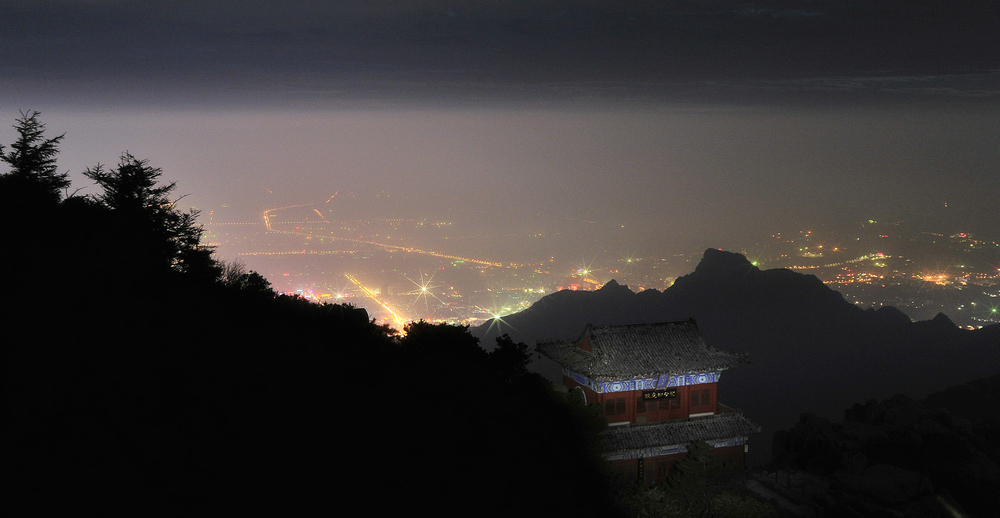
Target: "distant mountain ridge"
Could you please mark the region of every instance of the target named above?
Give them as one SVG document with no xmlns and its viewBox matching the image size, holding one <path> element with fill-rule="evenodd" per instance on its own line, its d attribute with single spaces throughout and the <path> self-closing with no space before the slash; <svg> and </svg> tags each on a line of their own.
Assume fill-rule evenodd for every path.
<svg viewBox="0 0 1000 518">
<path fill-rule="evenodd" d="M 854 402 L 901 393 L 918 398 L 935 391 L 1000 372 L 1000 325 L 973 331 L 960 330 L 943 313 L 929 321 L 913 322 L 898 309 L 862 310 L 814 277 L 784 269 L 760 270 L 739 254 L 709 248 L 693 273 L 680 278 L 664 292 L 651 290 L 635 293 L 613 280 L 594 292 L 562 291 L 544 297 L 526 310 L 471 330 L 488 345 L 498 333 L 508 333 L 516 340 L 532 344 L 539 340 L 577 338 L 587 323 L 598 325 L 686 320 L 693 317 L 710 345 L 723 350 L 749 353 L 751 364 L 725 371 L 720 389 L 722 401 L 743 409 L 765 429 L 757 444 L 769 442 L 772 431 L 792 425 L 802 411 L 833 417 Z M 534 367 L 556 381 L 560 369 L 545 358 L 538 358 Z"/>
</svg>

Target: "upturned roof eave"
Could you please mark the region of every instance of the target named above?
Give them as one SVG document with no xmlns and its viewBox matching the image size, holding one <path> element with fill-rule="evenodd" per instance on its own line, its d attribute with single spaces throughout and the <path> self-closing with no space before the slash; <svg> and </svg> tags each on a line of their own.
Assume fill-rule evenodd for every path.
<svg viewBox="0 0 1000 518">
<path fill-rule="evenodd" d="M 747 438 L 751 434 L 761 433 L 761 427 L 753 423 L 741 413 L 717 414 L 713 416 L 672 420 L 612 429 L 602 432 L 602 441 L 608 453 L 633 450 L 639 448 L 684 444 L 701 440 L 705 441 L 727 439 L 737 437 Z"/>
</svg>

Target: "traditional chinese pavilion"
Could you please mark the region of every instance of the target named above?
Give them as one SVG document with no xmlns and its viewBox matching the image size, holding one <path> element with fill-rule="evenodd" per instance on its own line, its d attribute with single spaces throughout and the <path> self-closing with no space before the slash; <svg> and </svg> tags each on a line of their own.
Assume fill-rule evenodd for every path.
<svg viewBox="0 0 1000 518">
<path fill-rule="evenodd" d="M 708 346 L 693 320 L 678 322 L 602 326 L 588 326 L 577 340 L 539 343 L 536 350 L 563 366 L 563 382 L 569 390 L 579 392 L 589 404 L 599 404 L 610 425 L 602 437 L 606 457 L 626 480 L 652 485 L 663 483 L 670 472 L 672 465 L 686 455 L 687 445 L 694 441 L 704 441 L 714 447 L 713 453 L 730 462 L 744 465 L 748 436 L 761 430 L 740 413 L 718 402 L 717 386 L 723 370 L 747 362 L 747 356 L 720 351 Z"/>
</svg>

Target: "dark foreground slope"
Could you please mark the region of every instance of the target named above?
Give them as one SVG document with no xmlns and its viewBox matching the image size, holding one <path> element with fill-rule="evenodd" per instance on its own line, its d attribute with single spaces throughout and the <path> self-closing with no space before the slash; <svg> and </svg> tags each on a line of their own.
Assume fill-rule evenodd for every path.
<svg viewBox="0 0 1000 518">
<path fill-rule="evenodd" d="M 779 431 L 774 438 L 774 461 L 776 466 L 811 472 L 810 483 L 798 489 L 810 505 L 831 515 L 834 507 L 849 508 L 862 515 L 949 516 L 942 501 L 972 516 L 993 516 L 1000 507 L 1000 446 L 1000 399 L 996 398 L 1000 385 L 1000 376 L 992 376 L 934 393 L 920 402 L 899 394 L 883 401 L 870 400 L 863 404 L 855 404 L 844 412 L 843 420 L 833 421 L 810 414 L 803 414 L 796 425 L 788 431 Z"/>
<path fill-rule="evenodd" d="M 785 270 L 758 270 L 741 255 L 709 249 L 694 272 L 681 278 L 663 293 L 652 290 L 636 294 L 612 281 L 596 292 L 560 292 L 544 298 L 523 312 L 506 317 L 500 328 L 516 339 L 531 343 L 539 339 L 565 339 L 577 337 L 587 323 L 600 324 L 650 322 L 695 319 L 709 344 L 723 350 L 750 353 L 750 364 L 724 372 L 721 389 L 722 402 L 741 408 L 765 429 L 761 437 L 768 438 L 777 428 L 790 426 L 803 410 L 833 417 L 853 401 L 904 393 L 919 397 L 951 385 L 996 373 L 1000 368 L 1000 326 L 974 331 L 959 330 L 943 315 L 929 322 L 912 322 L 895 308 L 865 311 L 843 300 L 842 296 L 814 277 Z M 544 358 L 536 360 L 535 368 L 554 378 L 560 371 Z M 475 332 L 487 338 L 496 333 L 497 323 L 489 322 Z"/>
<path fill-rule="evenodd" d="M 107 303 L 99 307 L 113 318 L 73 319 L 75 326 L 53 331 L 12 323 L 6 331 L 27 338 L 8 340 L 2 348 L 3 471 L 16 475 L 6 485 L 5 507 L 31 515 L 70 511 L 121 514 L 257 511 L 293 513 L 314 509 L 329 512 L 358 499 L 378 514 L 425 509 L 437 515 L 458 515 L 494 499 L 500 490 L 508 496 L 493 508 L 517 515 L 528 509 L 555 510 L 569 505 L 553 495 L 573 495 L 573 502 L 588 502 L 583 514 L 612 507 L 596 446 L 601 419 L 556 395 L 546 381 L 522 369 L 528 355 L 510 343 L 487 355 L 463 328 L 415 324 L 405 338 L 396 340 L 368 321 L 365 312 L 342 306 L 317 306 L 286 297 L 251 303 L 220 293 L 191 292 L 180 298 L 161 290 L 157 300 L 129 299 L 138 311 Z"/>
<path fill-rule="evenodd" d="M 0 351 L 2 466 L 12 477 L 5 485 L 4 507 L 15 515 L 79 513 L 113 515 L 264 512 L 274 514 L 330 513 L 356 503 L 378 515 L 426 510 L 437 516 L 461 515 L 488 505 L 480 514 L 523 515 L 534 508 L 549 513 L 566 508 L 585 516 L 610 513 L 614 506 L 597 447 L 601 418 L 555 393 L 547 381 L 526 371 L 528 352 L 507 341 L 488 355 L 464 328 L 415 324 L 403 339 L 370 322 L 365 311 L 343 306 L 320 306 L 293 298 L 241 293 L 217 286 L 188 283 L 180 276 L 168 283 L 144 282 L 129 291 L 149 294 L 125 296 L 81 291 L 73 280 L 56 277 L 41 293 L 57 288 L 76 294 L 71 301 L 54 302 L 46 296 L 5 294 L 5 336 Z"/>
<path fill-rule="evenodd" d="M 157 171 L 124 156 L 116 186 L 147 198 L 122 209 L 131 198 L 67 198 L 39 180 L 38 166 L 0 175 L 0 313 L 0 464 L 4 477 L 2 507 L 6 516 L 93 515 L 326 515 L 349 509 L 372 515 L 408 514 L 441 516 L 554 514 L 558 511 L 584 516 L 616 514 L 596 437 L 604 420 L 553 391 L 549 382 L 527 371 L 528 348 L 506 340 L 488 354 L 464 328 L 414 323 L 404 338 L 370 321 L 366 312 L 349 306 L 312 304 L 300 299 L 275 295 L 264 280 L 251 272 L 228 276 L 197 241 L 198 228 L 160 197 L 148 198 Z"/>
</svg>

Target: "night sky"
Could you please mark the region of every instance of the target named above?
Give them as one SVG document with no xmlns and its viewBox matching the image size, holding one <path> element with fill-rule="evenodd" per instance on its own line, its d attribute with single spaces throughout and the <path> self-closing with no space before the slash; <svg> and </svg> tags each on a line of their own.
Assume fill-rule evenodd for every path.
<svg viewBox="0 0 1000 518">
<path fill-rule="evenodd" d="M 66 132 L 59 167 L 70 172 L 76 188 L 88 185 L 80 171 L 97 163 L 114 163 L 124 150 L 150 159 L 195 207 L 240 204 L 255 208 L 322 201 L 335 192 L 387 193 L 414 216 L 444 209 L 498 214 L 525 214 L 540 218 L 595 221 L 624 230 L 641 246 L 730 246 L 776 230 L 880 217 L 939 224 L 938 231 L 973 231 L 996 240 L 1000 228 L 995 217 L 1000 185 L 1000 4 L 990 1 L 521 1 L 248 1 L 0 0 L 0 142 L 10 144 L 18 110 L 39 110 L 52 135 Z"/>
</svg>

